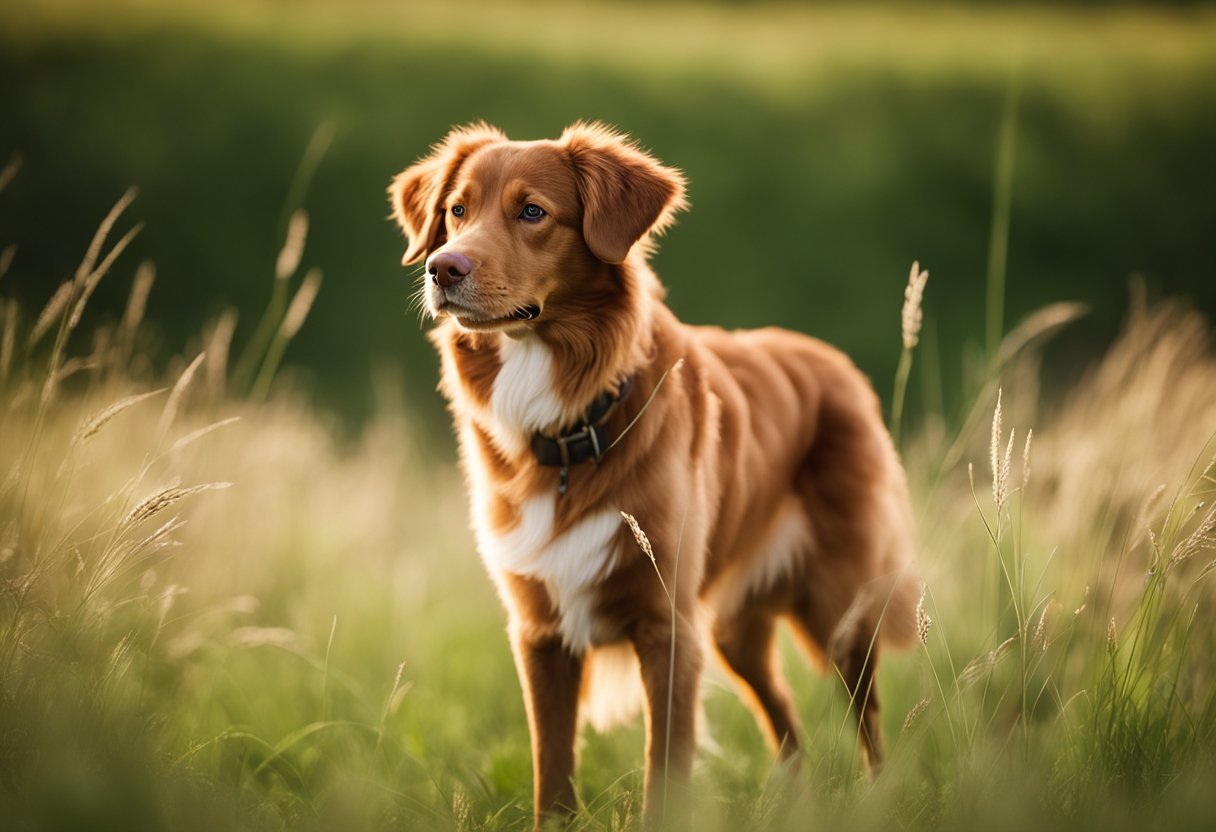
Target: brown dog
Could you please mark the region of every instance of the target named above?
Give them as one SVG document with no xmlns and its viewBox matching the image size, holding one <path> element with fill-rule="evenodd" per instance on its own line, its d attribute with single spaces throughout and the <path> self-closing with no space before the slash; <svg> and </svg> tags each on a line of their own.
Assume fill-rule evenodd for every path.
<svg viewBox="0 0 1216 832">
<path fill-rule="evenodd" d="M 604 676 L 626 652 L 640 667 L 647 727 L 646 819 L 661 818 L 669 785 L 679 794 L 691 770 L 704 632 L 748 695 L 773 746 L 785 758 L 799 754 L 799 723 L 774 651 L 777 620 L 786 619 L 814 659 L 833 663 L 847 685 L 857 713 L 861 746 L 873 769 L 883 760 L 873 676 L 880 648 L 910 641 L 919 584 L 913 568 L 913 531 L 904 477 L 868 382 L 844 355 L 818 340 L 779 329 L 739 332 L 682 325 L 663 303 L 663 289 L 647 263 L 651 235 L 666 228 L 684 204 L 683 177 L 600 124 L 574 124 L 555 141 L 517 142 L 480 123 L 455 130 L 427 156 L 397 176 L 390 189 L 393 212 L 409 239 L 405 265 L 425 257 L 424 298 L 438 324 L 431 336 L 443 359 L 441 388 L 449 400 L 471 494 L 473 524 L 481 555 L 503 598 L 532 735 L 537 820 L 576 806 L 572 781 L 581 701 L 594 720 L 620 701 Z M 620 514 L 634 515 L 653 547 L 652 558 L 641 552 Z"/>
</svg>

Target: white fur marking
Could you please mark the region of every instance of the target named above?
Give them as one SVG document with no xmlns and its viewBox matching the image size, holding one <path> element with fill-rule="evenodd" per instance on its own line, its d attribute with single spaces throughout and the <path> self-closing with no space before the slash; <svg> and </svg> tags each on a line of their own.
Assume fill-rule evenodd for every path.
<svg viewBox="0 0 1216 832">
<path fill-rule="evenodd" d="M 595 585 L 603 578 L 615 559 L 613 541 L 621 526 L 619 514 L 612 510 L 591 515 L 560 535 L 553 535 L 555 495 L 533 497 L 522 505 L 520 523 L 506 534 L 496 535 L 478 521 L 475 530 L 483 560 L 492 572 L 507 572 L 543 581 L 560 615 L 560 629 L 564 643 L 572 650 L 583 651 L 595 642 L 597 624 L 593 611 Z"/>
<path fill-rule="evenodd" d="M 798 506 L 788 505 L 775 523 L 765 547 L 766 553 L 753 564 L 747 575 L 747 585 L 750 592 L 763 592 L 769 590 L 791 573 L 800 555 L 805 555 L 811 544 L 811 531 L 804 512 Z"/>
<path fill-rule="evenodd" d="M 561 402 L 553 388 L 553 363 L 551 351 L 539 338 L 530 335 L 519 339 L 504 337 L 500 340 L 499 353 L 501 367 L 494 381 L 491 396 L 492 418 L 488 427 L 494 439 L 504 451 L 515 454 L 527 449 L 531 435 L 537 431 L 552 427 L 560 421 L 563 410 Z"/>
<path fill-rule="evenodd" d="M 750 559 L 741 569 L 724 576 L 717 583 L 713 604 L 719 617 L 729 616 L 740 610 L 750 596 L 769 591 L 792 572 L 800 558 L 805 556 L 812 546 L 812 531 L 805 513 L 795 501 L 791 500 L 780 509 L 758 554 Z"/>
<path fill-rule="evenodd" d="M 597 731 L 602 732 L 628 721 L 641 709 L 645 698 L 636 651 L 630 643 L 619 643 L 593 649 L 587 654 L 583 700 L 580 714 Z"/>
</svg>

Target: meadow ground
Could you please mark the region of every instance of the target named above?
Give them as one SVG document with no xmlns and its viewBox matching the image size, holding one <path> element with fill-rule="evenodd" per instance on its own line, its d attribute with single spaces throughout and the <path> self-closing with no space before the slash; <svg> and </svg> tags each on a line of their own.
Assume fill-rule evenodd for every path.
<svg viewBox="0 0 1216 832">
<path fill-rule="evenodd" d="M 141 321 L 152 273 L 138 271 L 125 315 L 113 325 L 91 324 L 86 302 L 125 244 L 125 214 L 39 315 L 4 300 L 0 313 L 0 807 L 11 829 L 521 829 L 529 826 L 530 768 L 526 725 L 497 602 L 476 561 L 455 471 L 428 461 L 398 390 L 384 383 L 375 417 L 354 441 L 340 442 L 334 425 L 286 385 L 262 400 L 226 392 L 230 327 L 212 326 L 161 376 L 150 368 Z M 1216 747 L 1216 607 L 1212 594 L 1216 441 L 1216 361 L 1205 322 L 1181 305 L 1135 303 L 1124 332 L 1102 361 L 1050 401 L 1039 394 L 1038 347 L 1078 310 L 1051 306 L 1007 334 L 968 420 L 956 430 L 931 413 L 915 420 L 903 443 L 919 516 L 925 582 L 921 647 L 885 660 L 879 683 L 891 761 L 877 781 L 860 775 L 845 695 L 783 646 L 808 734 L 802 775 L 774 771 L 756 727 L 721 675 L 710 675 L 704 694 L 712 742 L 699 754 L 697 828 L 1124 829 L 1209 827 L 1216 814 L 1210 784 Z M 635 828 L 640 784 L 641 730 L 637 723 L 610 735 L 583 737 L 576 829 Z M 308 312 L 304 288 L 274 324 L 265 373 Z M 298 280 L 298 239 L 281 260 L 283 280 Z M 899 296 L 875 302 L 898 332 Z"/>
</svg>

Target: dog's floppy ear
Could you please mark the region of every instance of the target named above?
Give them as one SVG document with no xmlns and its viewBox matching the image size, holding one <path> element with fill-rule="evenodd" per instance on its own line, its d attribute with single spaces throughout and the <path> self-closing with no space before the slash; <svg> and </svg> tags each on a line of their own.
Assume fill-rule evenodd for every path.
<svg viewBox="0 0 1216 832">
<path fill-rule="evenodd" d="M 409 240 L 409 246 L 402 262 L 407 266 L 443 244 L 443 203 L 451 184 L 465 159 L 477 149 L 492 142 L 505 141 L 507 137 L 496 128 L 480 122 L 453 129 L 443 141 L 433 146 L 429 155 L 421 159 L 394 178 L 389 190 L 392 213 Z"/>
<path fill-rule="evenodd" d="M 640 149 L 627 137 L 601 124 L 580 122 L 566 129 L 559 140 L 564 146 L 575 168 L 579 192 L 583 205 L 583 236 L 595 257 L 607 263 L 623 262 L 633 245 L 649 232 L 660 233 L 673 222 L 675 212 L 687 206 L 684 194 L 684 178 L 680 171 L 663 165 Z"/>
</svg>

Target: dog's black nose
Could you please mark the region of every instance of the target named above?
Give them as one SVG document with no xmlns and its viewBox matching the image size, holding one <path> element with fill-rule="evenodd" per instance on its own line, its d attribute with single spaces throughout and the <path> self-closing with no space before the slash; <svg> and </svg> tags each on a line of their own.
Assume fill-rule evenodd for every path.
<svg viewBox="0 0 1216 832">
<path fill-rule="evenodd" d="M 446 251 L 434 254 L 426 260 L 426 268 L 431 280 L 437 283 L 444 288 L 448 288 L 460 282 L 471 272 L 472 266 L 467 257 L 458 252 Z"/>
</svg>

